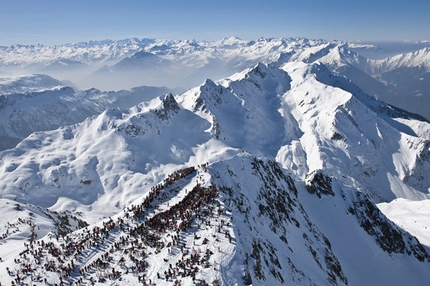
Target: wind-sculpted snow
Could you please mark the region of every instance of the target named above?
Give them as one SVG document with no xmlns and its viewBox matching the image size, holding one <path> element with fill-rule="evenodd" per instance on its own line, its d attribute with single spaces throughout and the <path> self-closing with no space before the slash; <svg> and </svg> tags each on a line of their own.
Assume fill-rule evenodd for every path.
<svg viewBox="0 0 430 286">
<path fill-rule="evenodd" d="M 218 81 L 208 79 L 201 85 L 176 96 L 169 93 L 129 108 L 111 108 L 82 122 L 53 130 L 33 133 L 14 148 L 0 153 L 0 195 L 2 200 L 26 206 L 30 204 L 61 213 L 71 212 L 91 224 L 86 228 L 60 235 L 50 225 L 51 235 L 2 254 L 4 262 L 0 263 L 0 274 L 8 282 L 42 284 L 105 283 L 175 285 L 211 284 L 218 285 L 382 285 L 422 285 L 430 279 L 428 250 L 414 237 L 389 221 L 374 204 L 401 198 L 427 201 L 430 182 L 426 175 L 430 172 L 429 142 L 430 124 L 372 98 L 348 80 L 333 74 L 321 63 L 290 62 L 279 67 L 262 63 Z M 169 52 L 159 46 L 153 46 L 160 54 Z M 190 49 L 202 49 L 194 42 L 189 42 Z M 229 44 L 232 49 L 236 40 L 232 38 Z"/>
</svg>

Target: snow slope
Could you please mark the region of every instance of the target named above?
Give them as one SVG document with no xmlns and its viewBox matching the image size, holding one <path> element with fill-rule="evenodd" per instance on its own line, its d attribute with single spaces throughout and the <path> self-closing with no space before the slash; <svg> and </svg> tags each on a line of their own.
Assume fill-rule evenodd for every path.
<svg viewBox="0 0 430 286">
<path fill-rule="evenodd" d="M 162 285 L 208 283 L 226 285 L 275 285 L 279 284 L 320 285 L 422 285 L 430 279 L 428 247 L 385 217 L 375 204 L 401 199 L 423 202 L 428 201 L 430 182 L 426 175 L 430 170 L 429 142 L 430 124 L 419 117 L 370 97 L 349 80 L 333 73 L 324 64 L 296 61 L 277 66 L 262 63 L 218 81 L 207 80 L 199 86 L 177 95 L 168 94 L 129 108 L 111 108 L 78 124 L 66 126 L 50 131 L 33 133 L 14 148 L 0 152 L 0 195 L 5 204 L 12 201 L 28 208 L 32 205 L 60 213 L 72 213 L 89 223 L 89 227 L 55 237 L 56 232 L 30 245 L 18 246 L 0 262 L 0 275 L 6 282 L 18 279 L 38 285 L 97 281 L 101 284 L 137 285 L 143 282 Z M 12 217 L 14 211 L 10 207 L 4 212 Z"/>
<path fill-rule="evenodd" d="M 21 140 L 34 132 L 55 129 L 67 125 L 78 123 L 91 116 L 99 114 L 109 107 L 130 107 L 142 102 L 170 91 L 166 88 L 141 87 L 115 92 L 104 92 L 96 89 L 84 90 L 77 90 L 62 83 L 46 75 L 33 75 L 11 78 L 4 78 L 0 80 L 0 136 L 1 140 L 0 150 L 12 148 Z"/>
</svg>

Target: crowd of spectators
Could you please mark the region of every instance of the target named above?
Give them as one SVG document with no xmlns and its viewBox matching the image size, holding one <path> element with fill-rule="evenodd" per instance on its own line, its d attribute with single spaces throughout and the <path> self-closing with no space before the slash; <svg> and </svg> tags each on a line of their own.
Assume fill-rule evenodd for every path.
<svg viewBox="0 0 430 286">
<path fill-rule="evenodd" d="M 108 219 L 97 225 L 85 228 L 69 234 L 58 237 L 52 235 L 39 240 L 29 242 L 25 244 L 25 248 L 15 260 L 16 267 L 12 270 L 7 268 L 9 275 L 14 278 L 12 285 L 20 285 L 26 283 L 31 285 L 35 282 L 47 284 L 52 283 L 45 277 L 52 277 L 52 273 L 56 273 L 57 285 L 93 285 L 98 282 L 104 282 L 108 280 L 121 280 L 123 274 L 131 273 L 136 276 L 138 281 L 144 285 L 151 285 L 154 279 L 162 279 L 170 282 L 175 285 L 180 285 L 181 278 L 190 277 L 194 282 L 201 267 L 205 268 L 212 267 L 209 261 L 215 250 L 211 245 L 215 240 L 206 237 L 202 239 L 195 232 L 201 227 L 214 227 L 221 235 L 226 224 L 223 220 L 216 220 L 219 225 L 211 225 L 211 219 L 224 213 L 218 199 L 218 191 L 215 185 L 204 186 L 202 182 L 197 181 L 194 187 L 189 191 L 185 191 L 184 197 L 174 204 L 169 205 L 169 196 L 172 197 L 182 189 L 175 183 L 197 172 L 194 166 L 177 171 L 170 175 L 161 183 L 151 188 L 141 203 L 127 207 L 120 215 Z M 165 257 L 164 262 L 166 266 L 165 271 L 157 272 L 157 277 L 146 278 L 149 265 L 147 258 L 149 254 L 157 254 L 166 248 L 170 257 Z M 201 246 L 205 246 L 206 250 L 197 250 L 186 244 L 182 237 L 189 236 L 191 232 L 195 233 L 193 237 L 194 243 L 199 242 Z M 231 236 L 228 230 L 223 234 L 231 241 Z M 206 164 L 199 166 L 200 171 L 206 171 Z M 175 250 L 181 254 L 174 256 L 170 254 Z M 160 204 L 163 204 L 163 210 L 160 211 Z"/>
</svg>

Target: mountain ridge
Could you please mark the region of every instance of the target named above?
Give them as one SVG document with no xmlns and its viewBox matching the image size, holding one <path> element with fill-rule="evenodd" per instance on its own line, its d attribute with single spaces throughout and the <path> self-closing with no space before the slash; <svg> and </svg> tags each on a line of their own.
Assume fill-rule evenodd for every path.
<svg viewBox="0 0 430 286">
<path fill-rule="evenodd" d="M 41 45 L 20 45 L 0 48 L 0 70 L 3 75 L 30 73 L 41 73 L 70 80 L 82 89 L 96 88 L 104 90 L 114 90 L 129 89 L 136 86 L 164 86 L 186 90 L 198 85 L 207 78 L 220 79 L 260 63 L 280 65 L 291 61 L 320 62 L 324 64 L 333 72 L 347 77 L 368 93 L 394 105 L 429 118 L 430 116 L 424 108 L 428 100 L 429 88 L 427 84 L 428 72 L 424 68 L 426 60 L 426 43 L 407 44 L 398 43 L 408 48 L 402 49 L 395 49 L 394 45 L 379 43 L 383 47 L 377 51 L 387 50 L 386 57 L 376 60 L 365 56 L 359 44 L 340 41 L 330 41 L 300 38 L 261 38 L 249 41 L 233 37 L 214 41 L 147 39 L 131 39 L 70 44 L 50 47 Z M 414 65 L 394 64 L 408 62 Z M 377 43 L 372 43 L 372 47 L 378 48 Z M 149 56 L 142 59 L 141 54 Z M 396 52 L 387 52 L 394 48 Z"/>
<path fill-rule="evenodd" d="M 21 140 L 34 132 L 56 129 L 62 126 L 78 123 L 91 116 L 99 114 L 109 107 L 132 107 L 140 102 L 171 91 L 170 89 L 163 87 L 153 87 L 147 86 L 137 87 L 130 90 L 123 90 L 116 92 L 105 92 L 95 89 L 79 90 L 50 77 L 45 75 L 35 75 L 4 79 L 0 84 L 0 109 L 3 113 L 0 117 L 0 135 L 3 139 L 0 145 L 0 150 L 12 148 Z"/>
</svg>

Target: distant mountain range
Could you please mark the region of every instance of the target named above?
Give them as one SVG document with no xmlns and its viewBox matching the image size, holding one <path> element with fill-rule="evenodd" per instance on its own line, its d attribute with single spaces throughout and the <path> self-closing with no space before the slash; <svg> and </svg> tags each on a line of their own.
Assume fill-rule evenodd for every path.
<svg viewBox="0 0 430 286">
<path fill-rule="evenodd" d="M 430 42 L 368 43 L 351 43 L 336 41 L 313 40 L 302 38 L 263 38 L 253 41 L 245 41 L 234 37 L 212 42 L 189 40 L 133 39 L 114 41 L 106 40 L 56 46 L 30 45 L 17 45 L 0 48 L 0 72 L 9 77 L 18 74 L 46 74 L 58 79 L 71 81 L 81 89 L 97 88 L 103 90 L 115 90 L 128 89 L 138 86 L 164 86 L 185 90 L 201 83 L 207 78 L 218 79 L 225 77 L 261 62 L 278 65 L 290 61 L 321 62 L 337 74 L 346 76 L 357 84 L 366 92 L 395 105 L 430 118 L 430 114 L 426 107 L 430 98 L 428 80 Z"/>
<path fill-rule="evenodd" d="M 233 37 L 216 42 L 145 40 L 112 41 L 53 47 L 3 47 L 3 52 L 15 53 L 20 48 L 25 59 L 28 51 L 44 51 L 46 60 L 26 59 L 30 65 L 46 63 L 54 50 L 62 58 L 88 65 L 110 63 L 95 72 L 98 76 L 145 72 L 163 75 L 183 66 L 182 78 L 232 72 L 227 77 L 206 80 L 181 92 L 169 89 L 144 86 L 126 90 L 106 92 L 95 89 L 82 90 L 43 74 L 0 79 L 0 132 L 8 144 L 0 154 L 0 200 L 3 220 L 0 224 L 0 276 L 4 283 L 44 285 L 111 285 L 338 285 L 425 285 L 430 279 L 430 232 L 427 228 L 430 180 L 430 124 L 424 117 L 372 96 L 372 92 L 390 92 L 397 73 L 415 70 L 418 62 L 425 83 L 427 49 L 384 59 L 367 59 L 351 49 L 362 49 L 356 44 L 298 39 L 260 39 L 249 43 Z M 409 219 L 395 223 L 388 218 L 398 219 L 403 209 L 419 202 L 421 207 L 402 217 Z"/>
</svg>

